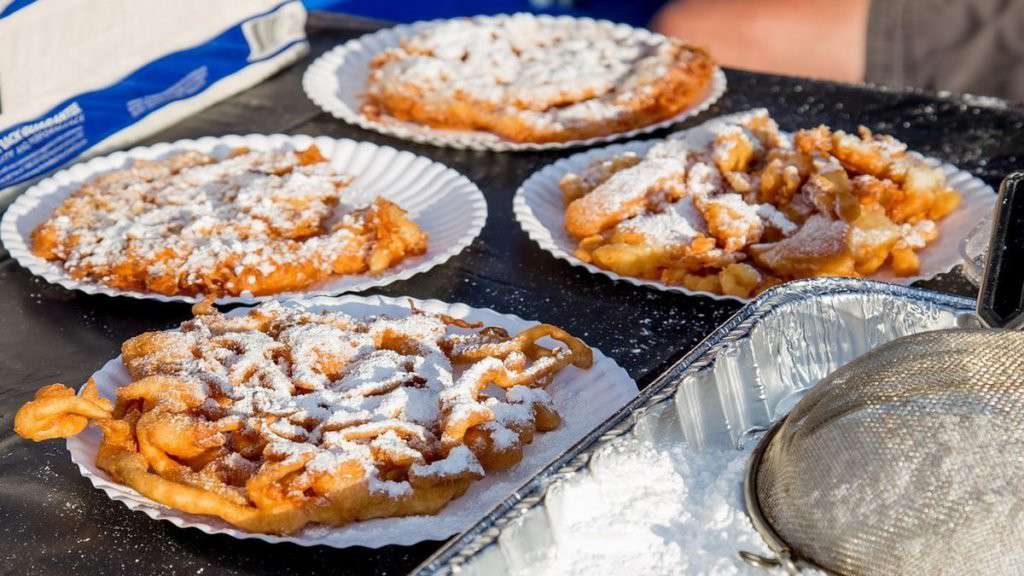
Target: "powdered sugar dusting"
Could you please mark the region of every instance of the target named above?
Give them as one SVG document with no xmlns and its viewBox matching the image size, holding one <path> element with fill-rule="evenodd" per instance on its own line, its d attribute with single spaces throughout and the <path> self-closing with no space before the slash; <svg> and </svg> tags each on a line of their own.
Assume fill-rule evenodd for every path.
<svg viewBox="0 0 1024 576">
<path fill-rule="evenodd" d="M 739 194 L 733 193 L 726 193 L 703 201 L 704 206 L 723 208 L 728 216 L 717 220 L 718 227 L 726 235 L 730 237 L 746 237 L 759 236 L 763 225 L 759 213 L 759 205 L 745 202 Z"/>
<path fill-rule="evenodd" d="M 101 175 L 88 181 L 65 200 L 33 236 L 33 252 L 48 260 L 57 261 L 70 275 L 120 287 L 170 294 L 239 294 L 246 291 L 259 292 L 264 282 L 302 286 L 329 275 L 362 272 L 375 243 L 369 219 L 377 207 L 349 187 L 352 177 L 333 168 L 314 148 L 306 151 L 252 151 L 243 148 L 224 159 L 192 150 L 157 160 L 136 160 L 129 167 Z"/>
<path fill-rule="evenodd" d="M 303 468 L 296 481 L 299 486 L 312 486 L 319 475 L 343 474 L 352 478 L 354 468 L 369 492 L 394 499 L 416 497 L 416 480 L 447 481 L 478 479 L 486 474 L 475 454 L 463 443 L 466 430 L 474 425 L 490 433 L 492 446 L 500 452 L 521 447 L 523 441 L 507 425 L 533 429 L 534 403 L 551 407 L 547 393 L 516 389 L 509 399 L 480 394 L 495 369 L 538 387 L 547 383 L 538 376 L 570 350 L 561 346 L 533 360 L 522 352 L 453 363 L 448 330 L 470 330 L 480 338 L 512 339 L 503 332 L 454 327 L 445 317 L 416 312 L 397 317 L 372 316 L 359 320 L 345 314 L 299 312 L 272 301 L 252 310 L 246 318 L 230 319 L 218 314 L 201 314 L 174 330 L 141 336 L 147 344 L 132 345 L 131 350 L 156 348 L 171 342 L 185 347 L 172 363 L 164 362 L 167 352 L 130 353 L 126 361 L 129 371 L 140 377 L 153 372 L 189 382 L 206 383 L 192 387 L 209 420 L 232 421 L 249 448 L 241 448 L 249 458 L 297 463 Z M 471 338 L 459 333 L 455 341 L 464 351 Z M 234 435 L 216 441 L 218 446 L 240 441 Z M 298 488 L 296 498 L 318 497 Z"/>
<path fill-rule="evenodd" d="M 506 364 L 490 356 L 472 364 L 456 379 L 454 366 L 444 351 L 449 327 L 442 317 L 425 314 L 408 314 L 402 317 L 374 316 L 359 321 L 345 314 L 297 312 L 273 301 L 254 309 L 245 320 L 229 320 L 220 315 L 200 315 L 168 334 L 191 347 L 191 355 L 173 365 L 160 364 L 160 372 L 191 381 L 212 383 L 196 389 L 212 400 L 220 418 L 231 418 L 243 423 L 243 435 L 260 437 L 266 445 L 264 456 L 280 459 L 311 458 L 305 474 L 328 473 L 342 465 L 359 465 L 371 491 L 398 498 L 415 493 L 407 480 L 381 477 L 380 463 L 409 465 L 410 476 L 445 478 L 468 474 L 483 477 L 484 471 L 470 450 L 448 439 L 444 447 L 438 443 L 441 430 L 479 409 L 492 420 L 496 411 L 505 423 L 519 422 L 524 415 L 532 422 L 534 402 L 551 405 L 546 393 L 516 390 L 508 401 L 493 397 L 478 399 L 485 373 Z M 152 363 L 132 357 L 128 362 L 129 370 L 151 369 Z M 495 445 L 507 446 L 511 443 L 506 430 L 495 428 Z M 552 360 L 543 356 L 534 363 L 547 367 Z"/>
<path fill-rule="evenodd" d="M 721 118 L 629 151 L 647 150 L 638 163 L 623 154 L 594 158 L 583 174 L 615 172 L 605 182 L 591 185 L 595 178 L 577 175 L 578 165 L 557 180 L 565 205 L 564 230 L 575 243 L 573 257 L 581 262 L 620 275 L 698 291 L 748 298 L 782 281 L 819 275 L 882 276 L 891 261 L 891 273 L 908 277 L 918 271 L 923 263 L 911 252 L 923 250 L 939 236 L 934 220 L 946 217 L 960 202 L 959 192 L 947 186 L 945 172 L 906 150 L 906 145 L 890 136 L 874 134 L 862 126 L 858 137 L 822 126 L 788 135 L 783 132 L 763 108 Z M 680 172 L 665 170 L 666 162 L 684 164 Z M 893 250 L 904 250 L 899 260 L 887 258 Z"/>
<path fill-rule="evenodd" d="M 937 227 L 934 221 L 925 219 L 913 224 L 904 224 L 900 226 L 900 233 L 902 244 L 911 248 L 919 249 L 925 246 L 938 235 Z"/>
<path fill-rule="evenodd" d="M 617 172 L 588 195 L 588 200 L 608 212 L 616 211 L 629 202 L 644 198 L 649 194 L 658 189 L 660 185 L 670 180 L 683 177 L 686 167 L 683 159 L 673 157 L 669 158 L 660 157 L 644 161 L 636 165 Z"/>
<path fill-rule="evenodd" d="M 757 215 L 762 218 L 764 222 L 780 231 L 785 236 L 791 235 L 799 226 L 790 220 L 774 206 L 766 203 L 758 205 L 756 208 Z"/>
<path fill-rule="evenodd" d="M 642 234 L 648 244 L 660 248 L 687 246 L 697 237 L 706 232 L 707 228 L 703 217 L 694 207 L 692 199 L 690 196 L 672 204 L 663 212 L 651 215 L 641 215 L 623 221 L 617 226 L 617 230 Z"/>
<path fill-rule="evenodd" d="M 466 446 L 457 446 L 451 450 L 446 457 L 426 465 L 414 464 L 410 470 L 413 475 L 424 477 L 445 477 L 452 476 L 466 472 L 484 475 L 484 471 L 473 453 Z"/>
<path fill-rule="evenodd" d="M 517 576 L 584 576 L 616 576 L 622 574 L 731 576 L 765 574 L 743 563 L 737 554 L 741 550 L 769 555 L 766 547 L 745 514 L 741 486 L 750 450 L 720 450 L 696 451 L 683 444 L 657 449 L 645 442 L 629 439 L 596 455 L 587 474 L 556 496 L 547 497 L 555 544 L 546 555 L 534 554 L 540 559 L 512 572 Z"/>
<path fill-rule="evenodd" d="M 634 102 L 653 92 L 655 84 L 675 65 L 683 49 L 681 43 L 661 36 L 629 34 L 600 22 L 540 19 L 528 13 L 496 18 L 460 18 L 433 25 L 402 41 L 400 47 L 391 49 L 378 56 L 379 65 L 371 69 L 368 91 L 371 96 L 392 93 L 413 94 L 425 108 L 443 107 L 459 100 L 502 112 L 519 122 L 540 129 L 561 130 L 628 117 Z"/>
<path fill-rule="evenodd" d="M 571 367 L 560 372 L 549 386 L 551 404 L 563 415 L 563 424 L 555 430 L 536 435 L 519 464 L 498 474 L 490 474 L 472 484 L 466 494 L 449 503 L 438 515 L 368 520 L 344 527 L 311 526 L 294 535 L 281 537 L 243 532 L 215 519 L 187 515 L 158 505 L 123 486 L 112 482 L 94 463 L 100 437 L 98 430 L 89 429 L 67 442 L 72 458 L 88 478 L 111 497 L 154 518 L 171 520 L 179 526 L 195 526 L 208 533 L 225 533 L 237 538 L 255 538 L 271 542 L 289 541 L 305 545 L 317 544 L 338 547 L 357 545 L 378 547 L 389 544 L 410 544 L 426 539 L 443 538 L 465 530 L 534 474 L 637 394 L 636 387 L 621 368 L 595 350 L 595 368 L 587 372 Z M 297 312 L 331 311 L 337 318 L 346 313 L 362 322 L 372 314 L 386 314 L 395 319 L 409 315 L 406 299 L 347 297 L 288 302 L 287 307 Z M 532 323 L 491 311 L 417 300 L 416 307 L 432 313 L 447 314 L 504 328 L 514 333 L 529 327 Z M 121 362 L 114 360 L 95 375 L 101 395 L 113 399 L 116 389 L 132 381 Z M 306 468 L 319 461 L 329 465 L 333 455 L 323 450 Z M 374 487 L 383 493 L 398 488 L 382 481 Z M 524 389 L 521 393 L 540 397 L 548 395 L 538 389 Z M 238 320 L 243 309 L 230 314 Z M 411 396 L 417 388 L 407 388 Z M 449 329 L 451 335 L 462 331 Z"/>
</svg>

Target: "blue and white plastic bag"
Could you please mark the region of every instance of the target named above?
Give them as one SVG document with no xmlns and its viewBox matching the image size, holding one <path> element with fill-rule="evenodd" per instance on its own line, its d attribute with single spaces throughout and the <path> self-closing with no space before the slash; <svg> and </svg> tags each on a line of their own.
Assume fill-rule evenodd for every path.
<svg viewBox="0 0 1024 576">
<path fill-rule="evenodd" d="M 304 55 L 308 49 L 304 30 L 306 12 L 299 0 L 251 0 L 224 2 L 201 0 L 103 0 L 0 0 L 0 190 L 9 193 L 82 155 L 99 153 L 139 140 L 215 102 L 254 85 Z"/>
</svg>

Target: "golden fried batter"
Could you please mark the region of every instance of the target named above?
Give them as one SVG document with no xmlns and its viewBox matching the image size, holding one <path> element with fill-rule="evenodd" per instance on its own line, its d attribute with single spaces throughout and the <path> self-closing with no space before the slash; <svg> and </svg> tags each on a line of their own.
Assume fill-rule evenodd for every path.
<svg viewBox="0 0 1024 576">
<path fill-rule="evenodd" d="M 32 251 L 39 257 L 58 263 L 72 278 L 109 285 L 113 288 L 173 295 L 262 295 L 300 289 L 335 275 L 382 272 L 407 257 L 425 253 L 428 237 L 396 204 L 379 197 L 367 206 L 350 205 L 346 192 L 351 178 L 333 169 L 315 146 L 296 152 L 255 152 L 241 148 L 222 160 L 193 150 L 158 160 L 136 160 L 130 167 L 93 178 L 64 200 L 32 234 Z"/>
<path fill-rule="evenodd" d="M 100 396 L 92 380 L 79 396 L 61 384 L 44 387 L 15 416 L 16 433 L 36 441 L 79 434 L 91 421 L 104 431 L 95 463 L 115 480 L 160 503 L 188 513 L 215 516 L 250 532 L 292 534 L 312 522 L 337 526 L 364 519 L 436 513 L 485 474 L 516 465 L 536 435 L 559 427 L 561 420 L 544 388 L 565 366 L 591 367 L 591 349 L 554 325 L 537 325 L 513 336 L 503 330 L 413 310 L 408 316 L 356 319 L 339 312 L 312 313 L 271 303 L 234 318 L 221 315 L 207 305 L 195 306 L 196 317 L 173 330 L 146 333 L 124 342 L 122 360 L 133 381 L 118 390 L 116 404 Z M 562 345 L 550 349 L 537 343 L 547 337 Z"/>
<path fill-rule="evenodd" d="M 715 293 L 747 297 L 785 280 L 822 275 L 869 276 L 887 265 L 898 275 L 915 275 L 920 268 L 917 253 L 938 237 L 937 222 L 958 206 L 961 195 L 946 184 L 943 171 L 906 152 L 906 146 L 890 136 L 873 134 L 863 127 L 856 136 L 822 126 L 788 135 L 761 109 L 713 126 L 704 149 L 686 149 L 680 140 L 668 140 L 652 148 L 643 158 L 622 156 L 600 159 L 580 175 L 567 173 L 559 183 L 566 201 L 565 228 L 578 241 L 577 258 L 617 273 Z"/>
<path fill-rule="evenodd" d="M 649 40 L 617 34 L 605 24 L 585 21 L 564 22 L 520 14 L 496 18 L 456 19 L 430 27 L 377 55 L 371 62 L 363 113 L 372 118 L 387 116 L 437 128 L 488 131 L 515 142 L 553 142 L 595 137 L 631 130 L 675 116 L 704 97 L 709 89 L 716 66 L 705 51 L 662 36 Z"/>
</svg>

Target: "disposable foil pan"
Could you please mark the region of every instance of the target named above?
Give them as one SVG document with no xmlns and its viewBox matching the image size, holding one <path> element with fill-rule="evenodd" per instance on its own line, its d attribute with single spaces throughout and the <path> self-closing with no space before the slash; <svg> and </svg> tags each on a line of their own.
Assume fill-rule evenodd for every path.
<svg viewBox="0 0 1024 576">
<path fill-rule="evenodd" d="M 973 300 L 908 287 L 857 280 L 829 278 L 790 283 L 772 289 L 742 309 L 650 385 L 639 396 L 522 487 L 473 527 L 434 554 L 413 572 L 417 575 L 487 575 L 529 572 L 530 566 L 554 553 L 557 542 L 559 499 L 573 498 L 573 486 L 590 473 L 590 460 L 601 448 L 628 435 L 659 447 L 684 442 L 695 449 L 741 447 L 752 434 L 763 431 L 788 411 L 804 392 L 827 374 L 874 347 L 904 335 L 949 327 L 977 325 Z"/>
</svg>

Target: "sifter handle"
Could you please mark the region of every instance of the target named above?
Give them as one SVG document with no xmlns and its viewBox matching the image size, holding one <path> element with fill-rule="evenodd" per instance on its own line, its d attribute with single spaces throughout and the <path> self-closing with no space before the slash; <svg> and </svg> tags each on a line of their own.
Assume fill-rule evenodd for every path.
<svg viewBox="0 0 1024 576">
<path fill-rule="evenodd" d="M 1024 172 L 1014 172 L 1002 181 L 995 208 L 993 227 L 987 255 L 984 275 L 979 294 L 977 309 L 978 315 L 987 326 L 994 328 L 1024 328 Z"/>
</svg>

